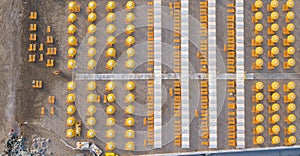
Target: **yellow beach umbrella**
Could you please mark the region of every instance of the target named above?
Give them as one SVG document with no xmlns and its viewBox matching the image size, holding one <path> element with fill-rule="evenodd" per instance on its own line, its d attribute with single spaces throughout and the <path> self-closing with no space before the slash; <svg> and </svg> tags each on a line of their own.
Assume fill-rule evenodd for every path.
<svg viewBox="0 0 300 156">
<path fill-rule="evenodd" d="M 124 65 L 128 68 L 134 68 L 135 64 L 135 61 L 133 60 L 129 60 L 125 62 L 127 63 Z"/>
<path fill-rule="evenodd" d="M 279 52 L 279 48 L 278 47 L 274 47 L 271 49 L 271 53 L 274 55 L 277 55 Z"/>
<path fill-rule="evenodd" d="M 106 28 L 106 32 L 107 34 L 111 34 L 115 32 L 116 30 L 116 26 L 112 24 L 109 24 Z"/>
<path fill-rule="evenodd" d="M 132 48 L 128 48 L 126 52 L 128 58 L 133 57 L 135 54 L 135 50 Z"/>
<path fill-rule="evenodd" d="M 72 92 L 71 94 L 68 94 L 67 97 L 67 101 L 68 103 L 72 103 L 75 102 L 75 96 Z"/>
<path fill-rule="evenodd" d="M 96 37 L 95 36 L 92 36 L 88 37 L 87 43 L 89 46 L 93 46 L 97 41 Z"/>
<path fill-rule="evenodd" d="M 115 144 L 113 142 L 109 142 L 106 144 L 106 148 L 104 148 L 108 151 L 111 151 L 115 149 Z"/>
<path fill-rule="evenodd" d="M 258 127 L 257 125 L 255 129 L 257 134 L 260 134 L 264 132 L 264 127 L 262 125 L 258 125 Z"/>
<path fill-rule="evenodd" d="M 115 83 L 112 81 L 108 81 L 110 82 L 106 83 L 105 90 L 107 91 L 111 91 L 115 89 Z"/>
<path fill-rule="evenodd" d="M 280 62 L 278 59 L 272 59 L 271 64 L 274 68 L 275 67 L 279 66 Z"/>
<path fill-rule="evenodd" d="M 271 13 L 271 17 L 273 20 L 277 20 L 279 16 L 278 12 L 275 11 Z"/>
<path fill-rule="evenodd" d="M 255 96 L 256 100 L 260 101 L 263 100 L 264 96 L 263 94 L 259 92 L 258 94 L 257 92 Z"/>
<path fill-rule="evenodd" d="M 125 41 L 126 46 L 132 46 L 135 42 L 135 38 L 132 36 L 128 36 Z"/>
<path fill-rule="evenodd" d="M 134 118 L 132 117 L 128 117 L 130 118 L 127 118 L 125 122 L 125 126 L 131 127 L 134 126 Z"/>
<path fill-rule="evenodd" d="M 92 22 L 91 23 L 95 21 L 97 19 L 97 15 L 96 14 L 92 12 L 92 14 L 91 12 L 88 16 L 88 22 Z"/>
<path fill-rule="evenodd" d="M 135 131 L 133 130 L 126 130 L 124 136 L 125 137 L 131 139 L 133 139 L 135 135 Z"/>
<path fill-rule="evenodd" d="M 133 81 L 129 81 L 128 83 L 127 81 L 126 88 L 127 90 L 132 91 L 135 87 L 135 83 Z"/>
<path fill-rule="evenodd" d="M 290 47 L 287 49 L 287 53 L 290 55 L 293 55 L 295 52 L 295 48 L 294 47 Z"/>
<path fill-rule="evenodd" d="M 134 94 L 130 93 L 126 96 L 125 101 L 129 103 L 134 101 L 135 99 L 135 98 Z"/>
<path fill-rule="evenodd" d="M 279 144 L 280 142 L 280 137 L 278 136 L 273 136 L 272 139 L 272 144 Z"/>
<path fill-rule="evenodd" d="M 111 129 L 110 129 L 106 131 L 106 138 L 107 138 L 111 139 L 115 137 L 115 130 Z"/>
<path fill-rule="evenodd" d="M 106 121 L 106 125 L 109 126 L 114 126 L 115 124 L 115 119 L 113 118 L 108 118 Z"/>
<path fill-rule="evenodd" d="M 273 125 L 271 129 L 273 133 L 278 134 L 279 133 L 281 128 L 279 127 L 281 126 L 275 125 L 274 126 Z"/>
<path fill-rule="evenodd" d="M 273 8 L 277 8 L 278 6 L 279 5 L 277 0 L 272 0 L 270 4 L 271 7 Z"/>
<path fill-rule="evenodd" d="M 280 107 L 281 106 L 277 103 L 274 103 L 271 108 L 272 108 L 272 110 L 276 112 L 279 111 Z"/>
<path fill-rule="evenodd" d="M 90 105 L 87 109 L 87 116 L 93 116 L 96 112 L 96 107 L 94 105 Z"/>
<path fill-rule="evenodd" d="M 76 10 L 76 5 L 77 5 L 75 1 L 70 1 L 68 4 L 68 9 L 69 11 L 73 11 Z"/>
<path fill-rule="evenodd" d="M 94 59 L 90 59 L 88 62 L 87 68 L 90 69 L 94 69 L 96 67 L 97 63 Z"/>
<path fill-rule="evenodd" d="M 271 41 L 274 43 L 278 43 L 279 39 L 280 38 L 276 35 L 274 35 L 271 37 Z"/>
<path fill-rule="evenodd" d="M 279 93 L 276 92 L 272 94 L 272 100 L 276 101 L 280 99 L 280 97 Z"/>
<path fill-rule="evenodd" d="M 127 26 L 125 32 L 125 33 L 129 35 L 133 33 L 135 30 L 135 26 L 131 24 L 130 24 L 128 25 Z"/>
<path fill-rule="evenodd" d="M 289 81 L 287 85 L 288 89 L 292 90 L 295 89 L 296 85 L 295 82 L 291 81 L 290 82 Z"/>
<path fill-rule="evenodd" d="M 264 62 L 263 60 L 259 58 L 258 60 L 257 58 L 255 62 L 256 66 L 261 67 L 263 66 Z"/>
<path fill-rule="evenodd" d="M 66 138 L 73 138 L 75 135 L 75 130 L 73 129 L 68 129 L 66 132 Z"/>
<path fill-rule="evenodd" d="M 68 41 L 68 45 L 71 46 L 77 46 L 77 38 L 74 36 L 69 36 Z"/>
<path fill-rule="evenodd" d="M 91 24 L 89 25 L 87 31 L 88 29 L 88 34 L 94 34 L 96 32 L 97 28 L 95 24 Z"/>
<path fill-rule="evenodd" d="M 130 10 L 134 9 L 135 5 L 136 4 L 132 1 L 128 1 L 126 4 L 126 10 Z"/>
<path fill-rule="evenodd" d="M 115 44 L 116 42 L 116 38 L 113 36 L 109 36 L 107 39 L 107 46 L 111 46 Z"/>
<path fill-rule="evenodd" d="M 71 23 L 75 22 L 77 18 L 76 14 L 74 13 L 70 13 L 68 16 L 68 22 Z"/>
<path fill-rule="evenodd" d="M 109 1 L 106 6 L 106 9 L 109 11 L 111 11 L 116 8 L 116 3 L 113 1 Z"/>
<path fill-rule="evenodd" d="M 86 137 L 92 139 L 90 138 L 94 138 L 96 135 L 96 131 L 93 129 L 89 129 L 87 132 L 87 133 Z"/>
<path fill-rule="evenodd" d="M 294 111 L 296 109 L 296 105 L 293 103 L 289 103 L 287 107 L 288 111 Z"/>
<path fill-rule="evenodd" d="M 96 85 L 97 86 L 95 81 L 92 81 L 88 83 L 87 86 L 87 90 L 92 91 L 96 89 Z"/>
<path fill-rule="evenodd" d="M 296 98 L 296 94 L 292 92 L 288 94 L 288 98 L 290 101 L 294 101 Z"/>
<path fill-rule="evenodd" d="M 110 13 L 107 14 L 106 18 L 106 22 L 109 23 L 110 23 L 116 20 L 116 16 L 115 13 L 110 12 Z"/>
<path fill-rule="evenodd" d="M 256 88 L 256 89 L 260 90 L 264 88 L 264 86 L 263 82 L 259 82 L 261 81 L 257 82 L 255 86 Z"/>
<path fill-rule="evenodd" d="M 294 58 L 289 58 L 287 62 L 288 66 L 291 67 L 295 66 L 296 62 Z"/>
<path fill-rule="evenodd" d="M 262 114 L 258 114 L 255 118 L 256 121 L 260 123 L 264 121 L 264 116 Z"/>
<path fill-rule="evenodd" d="M 130 105 L 128 105 L 125 110 L 125 113 L 128 114 L 133 114 L 134 112 L 134 106 Z"/>
<path fill-rule="evenodd" d="M 127 13 L 126 16 L 126 20 L 125 18 L 126 23 L 130 23 L 131 22 L 135 19 L 135 15 L 134 14 L 130 12 L 131 13 Z"/>
<path fill-rule="evenodd" d="M 254 4 L 256 8 L 261 8 L 263 6 L 263 2 L 260 0 L 256 0 Z"/>
<path fill-rule="evenodd" d="M 111 93 L 107 95 L 107 98 L 108 102 L 112 103 L 113 102 L 115 101 L 115 95 L 112 93 Z"/>
<path fill-rule="evenodd" d="M 276 81 L 272 82 L 271 87 L 271 88 L 275 90 L 279 89 L 280 85 L 279 86 L 279 82 Z"/>
<path fill-rule="evenodd" d="M 257 104 L 255 108 L 257 112 L 260 112 L 264 110 L 264 105 L 262 104 Z"/>
<path fill-rule="evenodd" d="M 296 26 L 292 23 L 289 23 L 286 28 L 287 28 L 287 30 L 291 32 L 294 31 L 295 27 Z"/>
<path fill-rule="evenodd" d="M 68 57 L 71 58 L 75 57 L 75 56 L 77 52 L 78 51 L 74 48 L 72 47 L 68 49 Z"/>
<path fill-rule="evenodd" d="M 96 123 L 96 118 L 92 117 L 89 117 L 87 120 L 87 126 L 94 126 Z"/>
<path fill-rule="evenodd" d="M 68 64 L 68 69 L 74 69 L 76 66 L 76 61 L 72 59 L 70 60 L 68 60 L 67 66 Z"/>
<path fill-rule="evenodd" d="M 116 50 L 113 48 L 109 48 L 108 50 L 107 48 L 106 55 L 107 58 L 112 57 L 116 57 Z"/>
<path fill-rule="evenodd" d="M 88 52 L 88 57 L 92 57 L 96 55 L 97 52 L 95 48 L 92 47 L 88 49 L 87 54 Z"/>
<path fill-rule="evenodd" d="M 277 114 L 272 115 L 272 118 L 271 118 L 274 123 L 275 123 L 279 122 L 280 118 L 281 117 Z"/>
<path fill-rule="evenodd" d="M 286 6 L 289 8 L 293 8 L 295 4 L 294 1 L 295 0 L 289 0 L 286 2 Z"/>
<path fill-rule="evenodd" d="M 135 149 L 135 145 L 134 142 L 127 142 L 125 146 L 125 150 L 130 150 L 131 151 Z"/>
<path fill-rule="evenodd" d="M 257 12 L 255 13 L 255 17 L 257 20 L 261 20 L 263 16 L 263 13 L 259 11 L 260 12 Z"/>
<path fill-rule="evenodd" d="M 296 142 L 296 137 L 294 136 L 290 136 L 288 139 L 288 143 L 291 144 L 295 144 Z"/>
<path fill-rule="evenodd" d="M 262 136 L 257 136 L 256 139 L 257 144 L 263 144 L 264 142 L 264 137 Z"/>
<path fill-rule="evenodd" d="M 77 30 L 75 25 L 73 24 L 72 24 L 68 26 L 68 34 L 73 35 L 76 31 Z"/>
<path fill-rule="evenodd" d="M 68 116 L 67 121 L 66 125 L 68 126 L 71 126 L 75 125 L 76 119 L 73 117 L 69 117 Z"/>
<path fill-rule="evenodd" d="M 255 38 L 255 40 L 258 44 L 259 43 L 263 42 L 263 37 L 261 35 L 257 35 Z"/>
<path fill-rule="evenodd" d="M 69 81 L 71 82 L 68 82 L 67 86 L 67 90 L 70 91 L 74 90 L 76 87 L 76 83 L 73 81 Z"/>
<path fill-rule="evenodd" d="M 294 13 L 295 12 L 289 11 L 286 16 L 286 18 L 290 20 L 294 19 L 295 16 Z"/>
<path fill-rule="evenodd" d="M 263 48 L 261 47 L 256 47 L 255 50 L 255 52 L 257 55 L 261 55 L 263 52 Z"/>
<path fill-rule="evenodd" d="M 94 1 L 90 1 L 88 4 L 88 9 L 93 12 L 97 7 L 97 3 Z"/>
<path fill-rule="evenodd" d="M 289 114 L 287 120 L 290 122 L 294 122 L 296 120 L 296 116 L 293 114 Z"/>
<path fill-rule="evenodd" d="M 278 31 L 279 27 L 280 26 L 276 23 L 273 23 L 271 26 L 271 30 L 275 32 Z"/>
<path fill-rule="evenodd" d="M 295 41 L 295 36 L 294 35 L 290 35 L 287 37 L 287 41 L 290 43 L 294 43 Z"/>
<path fill-rule="evenodd" d="M 96 102 L 97 100 L 97 95 L 93 94 L 89 94 L 87 97 L 87 102 L 92 103 L 92 102 Z"/>
<path fill-rule="evenodd" d="M 106 114 L 107 114 L 111 115 L 115 113 L 115 107 L 111 105 L 109 105 L 106 109 Z"/>
<path fill-rule="evenodd" d="M 291 134 L 296 132 L 297 129 L 295 125 L 290 125 L 288 128 L 288 132 Z"/>
<path fill-rule="evenodd" d="M 106 69 L 111 70 L 116 66 L 116 62 L 113 60 L 109 60 L 106 64 Z"/>
<path fill-rule="evenodd" d="M 77 108 L 73 105 L 69 105 L 67 108 L 67 115 L 71 115 L 75 113 L 76 109 Z"/>
</svg>

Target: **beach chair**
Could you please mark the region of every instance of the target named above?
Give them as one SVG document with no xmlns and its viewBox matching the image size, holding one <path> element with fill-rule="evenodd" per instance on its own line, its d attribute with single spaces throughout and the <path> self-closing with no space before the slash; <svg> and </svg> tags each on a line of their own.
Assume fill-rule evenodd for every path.
<svg viewBox="0 0 300 156">
<path fill-rule="evenodd" d="M 46 32 L 49 33 L 51 32 L 51 27 L 49 26 L 47 26 L 47 28 Z"/>
<path fill-rule="evenodd" d="M 41 112 L 40 113 L 43 117 L 45 114 L 45 108 L 43 107 L 41 107 Z"/>
<path fill-rule="evenodd" d="M 44 47 L 42 43 L 41 43 L 39 47 L 39 51 L 43 51 L 44 48 L 42 47 Z"/>
<path fill-rule="evenodd" d="M 29 41 L 36 41 L 36 34 L 30 34 Z"/>
<path fill-rule="evenodd" d="M 35 24 L 30 24 L 29 31 L 36 31 L 37 29 L 37 25 Z"/>
<path fill-rule="evenodd" d="M 30 12 L 30 14 L 29 19 L 34 20 L 38 19 L 37 18 L 37 12 Z"/>
<path fill-rule="evenodd" d="M 48 103 L 50 104 L 54 104 L 55 102 L 55 96 L 48 96 Z"/>
<path fill-rule="evenodd" d="M 46 44 L 53 44 L 53 36 L 47 36 Z"/>
<path fill-rule="evenodd" d="M 50 110 L 50 114 L 52 117 L 55 113 L 55 107 L 51 107 Z"/>
<path fill-rule="evenodd" d="M 36 61 L 35 56 L 35 54 L 29 54 L 28 62 L 35 62 Z"/>
<path fill-rule="evenodd" d="M 41 63 L 44 59 L 44 54 L 39 54 L 39 60 Z"/>
</svg>

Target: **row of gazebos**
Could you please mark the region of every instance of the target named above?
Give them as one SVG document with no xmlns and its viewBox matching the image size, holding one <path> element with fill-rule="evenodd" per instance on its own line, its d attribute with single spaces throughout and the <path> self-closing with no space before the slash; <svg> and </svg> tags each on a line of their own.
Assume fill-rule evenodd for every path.
<svg viewBox="0 0 300 156">
<path fill-rule="evenodd" d="M 294 58 L 292 57 L 296 51 L 294 46 L 291 45 L 296 41 L 296 37 L 292 33 L 296 27 L 292 21 L 295 17 L 294 11 L 289 10 L 294 7 L 295 3 L 294 0 L 287 0 L 283 7 L 283 11 L 287 12 L 285 17 L 287 25 L 283 29 L 283 34 L 288 36 L 283 39 L 283 45 L 288 48 L 284 52 L 284 58 L 289 59 L 283 64 L 284 69 L 289 69 L 295 66 L 296 62 Z M 280 53 L 278 46 L 276 45 L 280 39 L 276 33 L 279 29 L 279 25 L 275 22 L 279 19 L 279 14 L 276 10 L 280 3 L 276 0 L 272 0 L 267 6 L 268 11 L 272 13 L 268 17 L 266 21 L 272 25 L 268 29 L 268 35 L 271 35 L 271 37 L 268 41 L 268 46 L 273 47 L 268 52 L 268 57 L 272 59 L 268 63 L 268 69 L 274 69 L 280 65 L 280 61 L 276 56 Z M 263 0 L 256 0 L 252 6 L 252 10 L 255 14 L 252 18 L 252 22 L 256 24 L 254 30 L 256 36 L 252 41 L 252 46 L 257 47 L 252 50 L 252 56 L 257 58 L 253 64 L 253 69 L 263 69 L 264 60 L 262 58 L 258 58 L 265 52 L 261 46 L 264 39 L 260 34 L 264 29 L 264 25 L 260 22 L 263 18 L 263 14 L 260 10 L 263 6 Z"/>
<path fill-rule="evenodd" d="M 278 124 L 281 118 L 279 114 L 280 108 L 280 104 L 277 103 L 280 98 L 278 91 L 280 87 L 280 82 L 275 81 L 270 84 L 268 84 L 267 91 L 272 94 L 268 98 L 268 102 L 271 106 L 268 106 L 268 112 L 270 116 L 268 119 L 268 125 L 270 126 L 268 129 L 268 134 L 271 135 L 271 141 L 272 145 L 276 145 L 280 143 L 281 140 L 279 134 L 282 128 Z M 296 104 L 294 103 L 296 98 L 296 93 L 292 92 L 296 87 L 296 83 L 293 81 L 291 81 L 286 84 L 284 84 L 283 91 L 288 94 L 284 98 L 284 102 L 286 105 L 286 111 L 289 115 L 283 119 L 287 125 L 287 127 L 284 127 L 284 133 L 286 137 L 284 139 L 284 145 L 292 145 L 296 143 L 296 136 L 294 135 L 297 129 L 295 125 L 296 117 L 294 113 L 296 109 Z M 254 113 L 253 122 L 254 126 L 253 131 L 253 145 L 260 145 L 264 143 L 265 139 L 263 135 L 265 128 L 262 124 L 264 122 L 265 118 L 262 112 L 264 111 L 264 105 L 260 102 L 264 99 L 264 95 L 262 92 L 264 87 L 264 83 L 259 81 L 259 82 L 252 86 L 252 90 L 255 94 L 253 97 L 254 107 L 253 105 L 252 112 Z"/>
</svg>

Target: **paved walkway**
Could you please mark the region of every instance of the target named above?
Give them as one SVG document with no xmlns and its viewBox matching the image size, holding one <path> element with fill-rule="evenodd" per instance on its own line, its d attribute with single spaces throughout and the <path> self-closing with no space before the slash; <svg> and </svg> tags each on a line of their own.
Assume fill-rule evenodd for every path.
<svg viewBox="0 0 300 156">
<path fill-rule="evenodd" d="M 161 91 L 162 83 L 162 75 L 161 77 L 162 71 L 162 45 L 161 28 L 162 24 L 161 13 L 162 9 L 161 6 L 161 0 L 154 0 L 154 148 L 161 148 L 162 146 L 162 95 Z"/>
<path fill-rule="evenodd" d="M 189 123 L 190 125 L 189 114 L 190 110 L 189 109 L 189 4 L 188 0 L 181 0 L 181 127 L 182 143 L 181 147 L 184 148 L 189 148 L 190 146 L 189 131 Z"/>
<path fill-rule="evenodd" d="M 244 73 L 244 4 L 243 0 L 236 0 L 236 52 L 236 102 L 237 108 L 236 112 L 237 124 L 237 148 L 245 148 L 245 103 L 244 78 L 245 78 Z"/>
<path fill-rule="evenodd" d="M 216 0 L 209 0 L 208 3 L 208 73 L 209 93 L 209 148 L 217 148 L 217 86 L 217 82 L 216 61 L 216 11 Z"/>
</svg>

